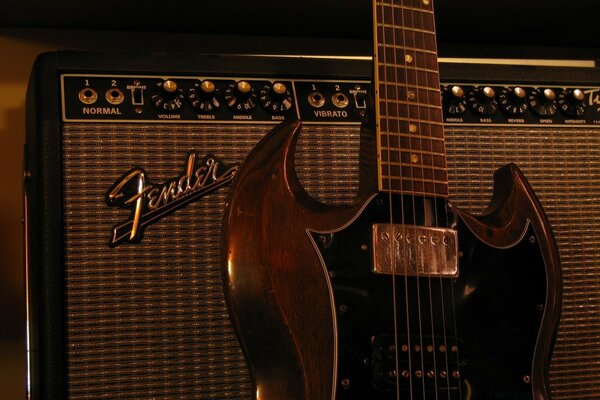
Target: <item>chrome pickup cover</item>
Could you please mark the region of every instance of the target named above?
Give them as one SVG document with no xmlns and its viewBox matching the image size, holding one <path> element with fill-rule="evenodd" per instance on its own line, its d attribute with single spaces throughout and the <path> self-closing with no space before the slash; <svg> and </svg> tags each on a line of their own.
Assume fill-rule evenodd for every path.
<svg viewBox="0 0 600 400">
<path fill-rule="evenodd" d="M 373 224 L 373 253 L 374 257 L 373 272 L 380 274 L 390 274 L 414 276 L 456 278 L 458 274 L 458 258 L 457 231 L 446 228 L 429 227 L 395 224 Z"/>
</svg>

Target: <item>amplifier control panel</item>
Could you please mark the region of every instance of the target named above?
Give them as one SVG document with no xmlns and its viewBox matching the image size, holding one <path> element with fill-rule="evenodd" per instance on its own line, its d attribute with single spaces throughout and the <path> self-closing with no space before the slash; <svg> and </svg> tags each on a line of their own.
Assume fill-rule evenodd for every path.
<svg viewBox="0 0 600 400">
<path fill-rule="evenodd" d="M 480 84 L 446 83 L 441 87 L 443 103 L 444 119 L 445 124 L 475 124 L 538 125 L 600 125 L 600 87 L 557 87 L 553 86 L 539 87 L 515 84 L 492 85 Z"/>
<path fill-rule="evenodd" d="M 62 118 L 64 122 L 90 121 L 101 122 L 135 122 L 224 123 L 228 122 L 243 123 L 277 123 L 290 119 L 300 119 L 307 123 L 327 123 L 360 124 L 365 112 L 370 89 L 370 81 L 336 81 L 256 78 L 240 77 L 142 76 L 64 74 L 61 78 L 62 100 Z"/>
<path fill-rule="evenodd" d="M 86 121 L 105 122 L 245 123 L 277 123 L 290 119 L 300 119 L 307 123 L 360 124 L 367 109 L 368 99 L 371 95 L 371 81 L 349 80 L 319 80 L 235 77 L 143 76 L 65 74 L 61 76 L 63 121 L 68 122 Z M 519 84 L 451 83 L 444 82 L 441 88 L 444 123 L 462 125 L 600 125 L 600 87 L 565 87 L 553 86 L 541 87 Z"/>
</svg>

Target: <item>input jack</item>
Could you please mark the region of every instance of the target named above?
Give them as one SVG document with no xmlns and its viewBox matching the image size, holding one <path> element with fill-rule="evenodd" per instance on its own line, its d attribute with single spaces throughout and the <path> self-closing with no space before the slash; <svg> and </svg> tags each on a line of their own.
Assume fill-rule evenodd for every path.
<svg viewBox="0 0 600 400">
<path fill-rule="evenodd" d="M 124 93 L 119 89 L 117 88 L 112 88 L 108 90 L 107 91 L 105 95 L 106 99 L 110 104 L 117 105 L 121 104 L 124 101 L 125 97 Z"/>
<path fill-rule="evenodd" d="M 332 101 L 335 106 L 339 108 L 346 108 L 349 103 L 349 99 L 344 93 L 338 92 L 332 95 Z"/>
<path fill-rule="evenodd" d="M 89 88 L 85 88 L 79 91 L 78 97 L 81 102 L 85 104 L 92 104 L 96 102 L 98 98 L 97 92 L 93 89 Z"/>
<path fill-rule="evenodd" d="M 310 105 L 316 108 L 320 108 L 324 106 L 325 104 L 325 97 L 320 93 L 315 91 L 315 92 L 310 93 L 308 97 L 308 101 Z"/>
</svg>

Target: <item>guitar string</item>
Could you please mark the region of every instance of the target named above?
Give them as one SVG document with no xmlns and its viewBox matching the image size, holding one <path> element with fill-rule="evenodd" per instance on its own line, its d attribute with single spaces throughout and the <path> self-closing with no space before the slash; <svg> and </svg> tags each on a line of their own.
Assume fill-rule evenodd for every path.
<svg viewBox="0 0 600 400">
<path fill-rule="evenodd" d="M 440 341 L 436 336 L 436 322 L 434 312 L 433 289 L 433 279 L 430 273 L 427 277 L 429 293 L 429 313 L 431 328 L 431 353 L 433 361 L 432 378 L 434 383 L 435 397 L 437 400 L 440 394 L 438 380 L 440 378 L 446 380 L 446 395 L 449 400 L 451 396 L 448 374 L 449 368 L 447 353 L 449 347 L 446 334 L 446 325 L 444 286 L 444 279 L 440 274 L 438 281 L 440 292 L 441 322 L 442 336 Z M 439 218 L 438 199 L 438 195 L 444 195 L 445 193 L 438 194 L 437 185 L 436 171 L 439 166 L 435 163 L 432 155 L 430 162 L 432 174 L 432 197 L 431 201 L 433 210 L 433 226 L 439 228 L 441 225 Z M 435 34 L 435 26 L 434 13 L 430 14 L 431 24 L 425 24 L 423 11 L 420 14 L 420 24 L 419 28 L 423 30 L 420 34 L 424 46 L 427 46 L 426 31 Z M 434 109 L 426 109 L 426 123 L 421 136 L 427 134 L 431 151 L 433 151 L 432 116 L 431 112 L 442 112 Z M 426 72 L 424 75 L 426 88 L 439 88 L 439 79 L 433 78 L 433 83 L 430 79 L 430 74 Z M 426 59 L 427 55 L 423 55 L 425 68 L 439 71 L 437 63 L 437 48 L 434 47 L 435 66 L 430 67 L 428 60 Z M 441 374 L 437 357 L 437 352 L 443 347 L 446 351 L 442 352 L 442 359 L 439 361 L 444 365 L 445 377 Z M 427 96 L 426 103 L 429 104 L 430 97 L 427 91 Z M 421 84 L 416 71 L 417 80 L 417 86 Z M 434 8 L 431 0 L 430 2 L 432 13 Z M 436 46 L 435 37 L 434 35 L 433 45 Z M 426 7 L 423 9 L 427 10 L 425 2 L 421 2 Z M 429 207 L 425 203 L 423 207 Z M 445 154 L 444 148 L 441 152 Z"/>
<path fill-rule="evenodd" d="M 431 275 L 427 273 L 427 279 L 429 303 L 429 321 L 431 333 L 431 356 L 433 364 L 432 371 L 434 376 L 430 377 L 429 371 L 425 371 L 425 365 L 423 358 L 429 351 L 429 343 L 427 346 L 421 345 L 423 382 L 424 388 L 426 379 L 433 379 L 434 391 L 435 400 L 439 399 L 438 380 L 438 367 L 436 349 L 437 351 L 437 342 L 435 332 L 435 321 L 433 308 L 432 279 Z M 429 146 L 429 150 L 433 152 L 433 141 L 431 129 L 432 123 L 430 116 L 431 108 L 420 108 L 421 102 L 419 98 L 421 91 L 419 76 L 419 72 L 415 69 L 415 83 L 417 95 L 418 107 L 417 105 L 419 121 L 417 130 L 421 150 L 425 150 L 423 144 L 423 137 L 428 134 Z M 432 155 L 431 160 L 431 166 L 433 194 L 433 207 L 434 219 L 433 223 L 434 227 L 439 227 L 437 204 L 436 180 L 434 159 Z M 429 26 L 425 26 L 423 16 L 425 12 L 411 11 L 412 22 L 411 26 L 416 29 L 429 30 Z M 423 102 L 429 106 L 429 93 L 427 90 L 433 87 L 439 87 L 439 84 L 433 85 L 429 81 L 429 73 L 425 73 L 425 90 L 422 92 L 427 94 L 427 99 Z M 416 35 L 420 35 L 422 40 L 424 48 L 427 44 L 425 37 L 426 33 L 412 31 L 412 42 L 410 47 L 414 47 L 417 42 Z M 423 63 L 428 70 L 429 68 L 427 60 L 428 55 L 424 53 L 417 55 L 415 51 L 412 65 L 417 66 L 419 57 L 423 57 Z M 428 202 L 424 194 L 422 198 L 423 202 L 424 224 L 430 223 L 425 218 L 427 214 Z M 421 157 L 421 176 L 425 179 L 425 161 Z M 417 26 L 415 14 L 418 13 L 420 22 L 419 26 Z M 421 6 L 426 10 L 427 3 L 421 2 Z M 426 118 L 422 117 L 422 112 L 426 113 Z M 422 129 L 425 124 L 426 129 Z M 426 123 L 422 124 L 425 119 Z"/>
<path fill-rule="evenodd" d="M 456 311 L 454 291 L 454 284 L 450 283 L 451 308 L 452 316 L 451 322 L 454 335 L 454 341 L 448 346 L 446 306 L 445 302 L 446 296 L 444 292 L 444 278 L 440 274 L 439 279 L 442 320 L 443 341 L 445 350 L 444 357 L 446 376 L 446 383 L 448 398 L 451 399 L 451 384 L 450 386 L 451 377 L 457 380 L 459 398 L 462 399 L 462 386 L 461 384 L 458 341 L 458 335 L 456 319 Z M 452 354 L 456 348 L 455 360 L 457 368 L 458 376 L 453 376 L 453 372 L 449 367 L 449 354 Z M 440 87 L 439 76 L 439 66 L 437 58 L 438 51 L 436 39 L 433 42 L 435 55 L 436 71 L 438 71 L 437 78 L 435 83 L 436 87 Z M 446 188 L 445 195 L 446 199 L 445 203 L 447 206 L 449 200 L 448 173 L 446 162 L 443 163 Z M 443 210 L 443 220 L 441 221 L 443 229 L 449 227 L 448 214 L 448 210 Z M 435 8 L 433 0 L 431 0 L 432 22 L 432 27 L 434 34 L 436 31 L 435 16 Z M 437 201 L 434 201 L 434 213 L 436 220 L 436 226 L 440 227 L 438 219 L 440 215 L 438 207 Z M 446 154 L 445 137 L 442 124 L 441 128 L 442 130 L 442 146 L 444 147 L 442 151 L 444 155 Z M 434 183 L 434 196 L 436 193 L 437 187 Z M 438 374 L 434 368 L 436 375 L 436 383 Z M 427 82 L 428 87 L 431 87 L 430 82 Z M 426 74 L 427 80 L 430 75 Z M 431 123 L 429 126 L 431 134 Z M 439 103 L 441 107 L 441 97 Z M 436 349 L 434 344 L 434 353 Z M 432 157 L 432 165 L 434 164 Z"/>
<path fill-rule="evenodd" d="M 460 375 L 454 378 L 454 372 L 450 367 L 449 358 L 455 348 L 458 355 L 458 343 L 454 342 L 449 344 L 447 333 L 449 327 L 446 310 L 446 295 L 445 284 L 448 279 L 440 275 L 438 279 L 439 281 L 441 312 L 442 334 L 444 352 L 442 352 L 446 375 L 441 377 L 445 380 L 448 399 L 451 399 L 451 378 L 460 379 Z M 450 324 L 454 331 L 454 338 L 458 337 L 456 329 L 454 294 L 454 288 L 452 282 L 450 282 L 451 308 L 452 318 Z M 448 184 L 447 167 L 444 159 L 443 168 L 446 186 L 444 193 L 445 197 L 445 205 L 448 201 Z M 447 210 L 443 210 L 444 213 L 442 218 L 441 225 L 444 229 L 449 227 Z M 436 220 L 436 226 L 440 227 L 438 204 L 436 200 L 434 203 L 434 213 Z M 438 76 L 434 78 L 436 87 L 440 87 L 439 76 L 439 67 L 436 56 L 435 64 L 435 68 L 438 72 Z M 437 45 L 437 41 L 433 40 L 434 52 L 437 56 L 438 52 Z M 458 379 L 458 384 L 459 398 L 462 398 L 462 388 Z M 445 140 L 442 141 L 442 153 L 446 155 Z M 432 27 L 434 33 L 435 31 L 435 20 L 432 16 Z M 434 5 L 432 0 L 431 5 L 432 15 L 435 15 Z M 434 185 L 434 198 L 437 198 L 437 186 Z M 427 73 L 428 86 L 431 86 L 429 80 L 429 76 Z M 444 139 L 443 125 L 442 128 L 442 138 Z M 456 365 L 459 365 L 457 358 Z M 439 103 L 441 107 L 441 97 Z"/>
<path fill-rule="evenodd" d="M 446 376 L 445 375 L 448 399 L 451 395 L 449 381 L 450 377 L 448 359 L 448 350 L 452 348 L 448 344 L 446 333 L 445 296 L 443 290 L 443 279 L 441 275 L 439 276 L 440 284 L 442 313 L 442 331 L 444 347 L 444 356 Z M 438 398 L 437 369 L 436 353 L 437 349 L 435 334 L 435 325 L 433 309 L 432 292 L 432 280 L 431 275 L 428 275 L 429 297 L 429 311 L 432 334 L 432 350 L 435 397 Z M 421 316 L 422 309 L 420 304 L 421 296 L 417 269 L 417 297 L 419 304 L 419 325 L 421 345 L 421 376 L 425 398 L 425 380 L 429 374 L 424 369 L 425 366 L 424 361 L 425 348 L 422 342 L 423 338 Z M 424 111 L 427 115 L 427 132 L 430 142 L 432 148 L 433 140 L 430 109 L 420 107 L 421 103 L 417 97 L 417 109 L 419 127 L 421 129 L 423 120 L 422 115 Z M 432 183 L 433 193 L 433 198 L 434 226 L 438 227 L 440 226 L 438 205 L 436 200 L 438 195 L 436 183 Z M 424 25 L 423 19 L 424 13 L 419 13 L 420 17 L 421 26 L 417 27 L 415 19 L 415 11 L 410 12 L 413 28 L 428 29 L 429 27 Z M 432 79 L 436 82 L 430 82 L 429 78 L 429 74 L 425 74 L 425 87 L 428 88 L 432 87 L 439 88 L 439 79 Z M 418 72 L 415 71 L 415 85 L 417 93 L 420 93 L 421 85 Z M 431 162 L 433 181 L 436 181 L 435 176 L 436 166 L 432 156 Z M 423 150 L 423 133 L 419 128 L 419 141 L 421 150 Z M 421 174 L 424 178 L 424 170 L 425 164 L 421 158 Z M 424 44 L 426 43 L 425 38 L 425 34 L 422 30 L 420 34 Z M 405 13 L 405 9 L 402 7 L 403 22 L 406 23 Z M 435 31 L 435 22 L 431 13 L 433 33 Z M 416 43 L 414 30 L 412 36 L 413 42 L 411 45 Z M 415 205 L 413 200 L 413 215 L 416 215 L 415 210 Z M 415 53 L 412 61 L 416 63 L 416 55 Z M 409 146 L 412 151 L 412 141 L 409 141 Z M 445 226 L 449 225 L 448 224 L 446 215 L 445 220 Z M 414 169 L 411 169 L 412 175 L 414 179 Z M 425 102 L 429 104 L 429 96 Z M 426 207 L 426 202 L 424 201 L 422 206 Z M 438 48 L 434 48 L 436 55 Z M 403 45 L 407 46 L 406 39 Z M 424 66 L 428 67 L 427 61 Z M 407 64 L 411 62 L 405 60 Z M 439 70 L 436 65 L 435 70 Z M 432 44 L 437 47 L 435 42 Z M 423 190 L 424 194 L 428 191 Z M 406 29 L 403 33 L 405 36 Z"/>
<path fill-rule="evenodd" d="M 396 372 L 395 376 L 396 386 L 396 399 L 400 400 L 400 364 L 398 348 L 399 348 L 398 337 L 398 316 L 397 303 L 396 280 L 396 264 L 393 237 L 389 241 L 389 246 L 388 250 L 391 255 L 392 269 L 392 301 L 393 319 L 395 368 Z M 388 97 L 388 71 L 386 64 L 388 47 L 386 41 L 386 30 L 382 25 L 381 30 L 381 39 L 383 42 L 383 60 L 378 59 L 373 68 L 379 68 L 379 65 L 383 65 L 384 85 L 377 81 L 379 91 L 378 102 L 380 107 L 381 101 L 381 96 Z M 388 172 L 388 202 L 390 225 L 393 223 L 393 214 L 391 188 L 391 174 Z M 383 139 L 383 132 L 381 124 L 381 115 L 377 115 L 378 119 L 377 123 L 379 128 L 379 149 L 381 153 L 381 143 Z M 389 101 L 385 101 L 386 117 L 386 131 L 389 130 Z M 385 23 L 385 4 L 382 0 L 380 8 L 382 23 Z M 376 11 L 373 17 L 375 28 L 375 35 L 377 35 L 380 29 L 377 25 L 377 16 Z M 391 153 L 388 136 L 387 159 L 390 160 Z M 383 172 L 383 161 L 381 158 L 379 161 L 381 175 Z M 379 53 L 378 45 L 376 42 L 375 47 L 375 54 Z M 409 382 L 410 391 L 412 392 L 412 383 Z M 382 176 L 381 182 L 382 190 L 384 181 Z M 373 0 L 376 5 L 378 0 Z M 409 359 L 409 371 L 410 369 L 410 357 Z M 383 86 L 386 90 L 381 90 Z M 384 154 L 379 154 L 380 158 Z"/>
<path fill-rule="evenodd" d="M 418 97 L 421 90 L 417 72 L 415 69 L 414 92 L 407 87 L 410 82 L 409 71 L 413 66 L 409 65 L 417 62 L 415 53 L 411 61 L 407 60 L 410 51 L 400 51 L 401 54 L 396 57 L 402 60 L 404 68 L 405 94 L 407 102 L 406 106 L 408 119 L 406 126 L 408 139 L 407 143 L 410 156 L 410 163 L 421 164 L 421 173 L 423 175 L 422 152 L 418 159 L 413 160 L 413 143 L 411 135 L 411 125 L 419 126 L 422 120 L 421 113 L 428 108 L 423 109 Z M 415 378 L 419 379 L 422 392 L 422 398 L 426 399 L 426 377 L 424 357 L 425 351 L 423 340 L 423 322 L 421 276 L 419 269 L 419 260 L 416 259 L 414 282 L 414 288 L 416 292 L 416 299 L 418 330 L 418 342 L 413 349 L 420 363 L 420 367 L 415 370 Z M 409 169 L 413 193 L 410 197 L 412 209 L 413 220 L 410 230 L 416 246 L 418 242 L 418 235 L 413 235 L 417 230 L 418 223 L 417 218 L 417 197 L 419 197 L 425 206 L 425 185 L 423 181 L 423 195 L 417 196 L 415 173 L 419 167 L 411 165 Z M 402 0 L 400 6 L 403 41 L 403 46 L 407 48 L 407 35 L 411 36 L 412 43 L 416 43 L 415 38 L 415 31 L 406 27 L 415 28 L 414 10 L 409 10 L 407 19 L 404 0 Z M 423 151 L 421 133 L 419 131 L 419 150 Z M 412 104 L 416 100 L 416 112 L 413 116 Z M 399 159 L 402 159 L 402 149 L 400 145 Z M 406 244 L 410 245 L 406 237 Z M 391 10 L 395 15 L 395 10 Z"/>
<path fill-rule="evenodd" d="M 414 280 L 416 288 L 417 317 L 419 334 L 419 344 L 413 346 L 411 325 L 413 316 L 410 312 L 411 308 L 411 295 L 410 286 L 411 280 L 408 274 L 410 261 L 405 246 L 401 261 L 403 266 L 406 328 L 406 351 L 409 365 L 408 374 L 410 396 L 411 400 L 417 389 L 413 379 L 420 379 L 421 383 L 422 397 L 426 398 L 423 374 L 423 343 L 419 276 L 418 268 Z M 401 0 L 399 5 L 401 22 L 396 21 L 396 11 L 393 3 L 389 9 L 392 17 L 393 35 L 393 56 L 394 64 L 401 65 L 399 61 L 405 59 L 396 42 L 396 30 L 400 27 L 402 36 L 402 47 L 406 47 L 407 37 L 405 7 L 404 1 Z M 407 240 L 407 231 L 405 203 L 405 193 L 402 157 L 402 149 L 400 137 L 398 137 L 398 150 L 400 193 L 401 217 L 401 241 Z M 410 126 L 413 121 L 412 109 L 408 100 L 408 104 L 401 107 L 400 102 L 396 102 L 396 111 L 395 115 L 398 132 L 403 134 L 402 130 Z M 406 66 L 401 80 L 398 76 L 399 69 L 397 66 L 394 70 L 395 98 L 399 101 L 402 87 L 408 95 L 408 74 Z M 412 192 L 407 199 L 410 203 L 412 210 L 414 229 L 416 213 L 414 169 L 411 165 L 408 169 L 411 174 L 412 191 L 407 188 L 406 192 Z M 393 189 L 391 181 L 392 158 L 388 156 L 388 167 L 390 202 L 390 210 L 392 206 L 391 195 Z M 421 363 L 420 369 L 413 368 L 413 350 L 417 353 Z M 412 142 L 408 131 L 407 133 L 408 138 L 408 153 L 412 154 Z M 401 125 L 399 117 L 407 117 L 406 127 Z M 391 136 L 387 135 L 388 152 L 391 152 Z M 397 375 L 404 375 L 403 371 L 397 370 Z M 393 275 L 397 273 L 397 263 L 394 268 Z M 419 113 L 417 105 L 417 120 Z M 417 376 L 420 370 L 421 377 Z M 393 222 L 393 216 L 390 221 Z"/>
<path fill-rule="evenodd" d="M 401 260 L 403 264 L 406 321 L 407 355 L 409 362 L 408 374 L 410 386 L 410 394 L 411 400 L 416 390 L 416 385 L 413 380 L 420 379 L 423 399 L 425 396 L 425 387 L 423 377 L 423 357 L 422 326 L 419 275 L 418 268 L 414 280 L 416 295 L 417 318 L 419 335 L 418 344 L 413 344 L 411 327 L 412 323 L 411 304 L 415 302 L 411 298 L 411 279 L 408 274 L 410 261 L 407 255 L 407 248 L 409 244 L 407 240 L 407 230 L 410 234 L 411 228 L 407 227 L 406 221 L 404 175 L 402 160 L 402 149 L 400 137 L 398 139 L 398 150 L 401 206 L 402 210 L 401 221 L 401 240 L 406 243 L 406 247 L 400 246 L 404 249 Z M 393 5 L 390 9 L 394 28 L 401 28 L 402 42 L 402 47 L 406 47 L 407 39 L 405 8 L 405 0 L 400 0 L 399 6 L 401 22 L 396 21 L 396 11 Z M 415 118 L 409 100 L 407 105 L 401 106 L 398 101 L 396 115 L 398 130 L 400 134 L 403 127 L 398 118 L 404 116 L 401 112 L 403 108 L 407 119 L 406 127 L 410 126 Z M 408 95 L 408 71 L 405 65 L 402 79 L 398 78 L 399 67 L 394 68 L 395 74 L 395 91 L 396 99 L 400 100 L 400 95 L 402 87 Z M 413 191 L 407 199 L 410 203 L 413 219 L 412 228 L 414 228 L 416 215 L 414 170 L 412 166 L 408 168 L 411 178 L 412 188 L 405 192 Z M 396 35 L 394 30 L 394 63 L 401 66 L 400 59 L 405 64 L 405 58 L 396 42 Z M 414 366 L 413 351 L 417 353 L 420 360 L 420 369 Z M 408 130 L 408 153 L 413 154 L 412 142 Z M 418 105 L 416 119 L 418 120 Z M 422 376 L 417 376 L 419 370 Z M 391 163 L 388 168 L 391 172 Z"/>
<path fill-rule="evenodd" d="M 408 362 L 409 366 L 408 371 L 410 398 L 412 400 L 415 393 L 415 370 L 412 352 L 414 346 L 411 333 L 411 315 L 410 280 L 408 274 L 408 258 L 406 255 L 406 247 L 400 255 L 403 269 L 404 281 L 404 291 L 406 330 L 406 341 Z M 406 211 L 405 192 L 401 151 L 400 138 L 398 138 L 398 145 L 400 193 L 401 215 L 401 240 L 405 240 L 407 236 L 406 223 Z M 404 26 L 404 13 L 402 12 L 402 20 L 398 23 L 395 17 L 396 14 L 392 3 L 390 7 L 394 29 L 392 30 L 393 34 L 393 58 L 395 64 L 399 64 L 398 60 L 400 51 L 396 38 L 396 32 L 399 28 L 402 35 L 402 45 L 406 45 L 406 30 Z M 400 68 L 395 65 L 394 70 L 395 75 L 394 79 L 396 99 L 400 100 L 401 87 L 407 88 L 407 80 L 406 69 L 403 79 L 399 79 L 398 74 Z M 396 109 L 397 129 L 398 133 L 402 133 L 399 117 L 403 116 L 402 111 L 404 107 L 405 113 L 408 122 L 412 121 L 411 110 L 409 105 L 402 106 L 400 102 L 396 102 Z M 409 196 L 408 200 L 412 201 L 412 210 L 414 216 L 414 196 Z M 388 174 L 391 178 L 391 157 L 388 157 L 389 167 L 388 165 L 389 172 Z M 404 11 L 404 0 L 400 0 L 400 4 L 401 10 Z M 388 136 L 388 146 L 390 149 L 389 143 L 391 136 Z M 397 375 L 403 375 L 401 371 L 397 371 Z M 390 185 L 390 195 L 392 192 L 392 185 Z"/>
</svg>

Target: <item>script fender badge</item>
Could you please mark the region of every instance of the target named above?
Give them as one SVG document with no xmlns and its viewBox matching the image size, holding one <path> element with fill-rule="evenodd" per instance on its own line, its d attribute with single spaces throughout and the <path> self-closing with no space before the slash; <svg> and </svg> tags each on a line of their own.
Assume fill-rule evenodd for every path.
<svg viewBox="0 0 600 400">
<path fill-rule="evenodd" d="M 113 227 L 110 245 L 115 246 L 123 242 L 137 243 L 141 240 L 145 228 L 171 213 L 205 196 L 230 183 L 239 169 L 238 165 L 228 168 L 215 158 L 207 155 L 200 164 L 196 162 L 197 157 L 195 153 L 189 153 L 183 174 L 174 179 L 168 180 L 160 184 L 153 184 L 149 181 L 145 171 L 140 168 L 133 168 L 116 181 L 106 195 L 106 201 L 109 206 L 115 206 L 131 210 L 131 215 L 129 219 Z"/>
</svg>

